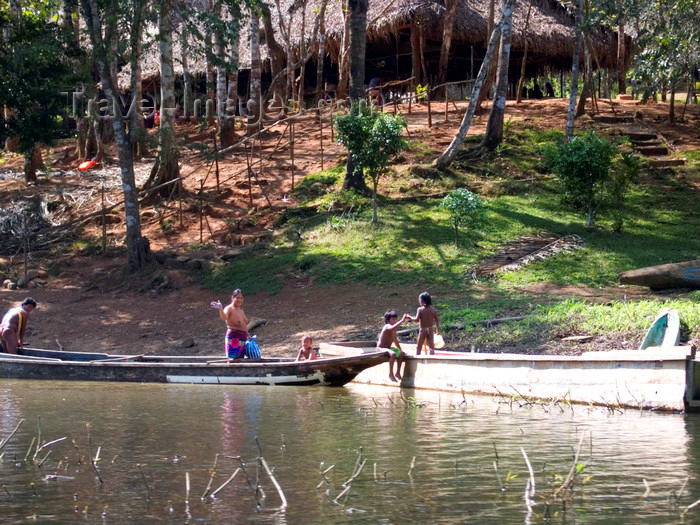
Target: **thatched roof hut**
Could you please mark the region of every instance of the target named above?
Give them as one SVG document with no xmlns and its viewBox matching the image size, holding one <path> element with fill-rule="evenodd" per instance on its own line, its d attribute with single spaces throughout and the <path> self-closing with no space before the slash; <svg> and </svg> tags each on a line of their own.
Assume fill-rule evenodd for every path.
<svg viewBox="0 0 700 525">
<path fill-rule="evenodd" d="M 423 53 L 429 76 L 436 75 L 445 14 L 444 0 L 369 0 L 366 64 L 368 79 L 375 75 L 387 78 L 405 78 L 411 75 L 413 55 L 417 51 L 411 40 L 411 31 L 422 31 L 425 43 Z M 517 2 L 514 11 L 511 56 L 511 72 L 518 75 L 526 40 L 528 44 L 527 75 L 533 77 L 549 72 L 570 71 L 574 40 L 574 17 L 572 12 L 556 0 L 533 0 L 527 32 L 525 26 L 529 2 Z M 448 80 L 464 80 L 475 76 L 480 66 L 488 38 L 489 0 L 463 0 L 458 5 L 455 16 L 448 74 Z M 326 10 L 326 70 L 332 74 L 339 61 L 345 26 L 341 2 L 331 2 Z M 595 58 L 594 64 L 607 69 L 617 69 L 617 33 L 602 28 L 590 34 Z M 295 59 L 299 59 L 302 40 L 308 42 L 317 12 L 318 0 L 308 0 L 306 7 L 306 35 L 301 35 L 300 12 L 294 15 L 291 34 Z M 157 46 L 156 42 L 145 50 L 143 73 L 144 82 L 156 82 L 159 74 Z M 246 36 L 248 31 L 242 28 L 239 50 L 239 70 L 244 71 L 250 68 L 249 45 Z M 203 75 L 206 71 L 205 56 L 188 53 L 189 68 L 192 73 Z M 174 38 L 175 74 L 182 74 L 182 52 L 178 33 Z M 299 0 L 280 0 L 281 13 L 286 19 L 290 7 L 299 5 Z M 261 51 L 264 68 L 270 69 L 265 40 L 261 35 Z M 279 27 L 277 10 L 275 6 L 271 10 L 274 28 Z M 500 2 L 495 3 L 495 20 L 500 17 Z M 307 81 L 313 82 L 315 77 L 307 74 Z M 630 55 L 624 59 L 629 64 Z"/>
</svg>

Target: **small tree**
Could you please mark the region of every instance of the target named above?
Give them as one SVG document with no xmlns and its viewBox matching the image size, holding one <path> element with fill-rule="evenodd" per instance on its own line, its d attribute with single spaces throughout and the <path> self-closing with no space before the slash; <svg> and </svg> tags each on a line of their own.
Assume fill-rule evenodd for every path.
<svg viewBox="0 0 700 525">
<path fill-rule="evenodd" d="M 352 161 L 357 169 L 362 171 L 372 182 L 373 213 L 372 222 L 377 223 L 377 188 L 380 177 L 385 173 L 392 157 L 407 147 L 406 141 L 401 135 L 405 125 L 404 119 L 400 116 L 384 113 L 379 113 L 365 106 L 361 106 L 344 115 L 338 115 L 335 121 L 337 136 L 336 140 L 347 148 Z"/>
<path fill-rule="evenodd" d="M 74 43 L 67 32 L 57 25 L 26 11 L 17 19 L 10 18 L 7 13 L 0 11 L 0 28 L 9 36 L 0 49 L 0 140 L 9 137 L 18 137 L 19 151 L 25 155 L 25 178 L 27 182 L 36 181 L 36 170 L 40 167 L 41 155 L 38 146 L 42 144 L 51 145 L 63 127 L 62 121 L 67 115 L 66 94 L 60 92 L 79 80 L 81 71 L 77 64 L 83 53 Z M 2 122 L 2 106 L 8 110 L 8 118 Z"/>
<path fill-rule="evenodd" d="M 576 206 L 587 210 L 588 219 L 587 224 L 589 228 L 593 225 L 594 216 L 603 198 L 605 186 L 609 179 L 612 162 L 617 149 L 604 137 L 599 136 L 591 130 L 583 135 L 575 136 L 568 140 L 547 146 L 544 152 L 546 163 L 559 178 L 563 185 L 565 196 Z"/>
<path fill-rule="evenodd" d="M 459 227 L 474 227 L 483 220 L 485 205 L 479 196 L 463 188 L 459 188 L 452 191 L 442 199 L 440 206 L 449 212 L 453 223 L 455 235 L 455 246 L 458 246 L 458 241 Z"/>
<path fill-rule="evenodd" d="M 607 184 L 607 191 L 613 216 L 613 231 L 618 234 L 622 229 L 625 217 L 625 202 L 627 193 L 632 183 L 637 180 L 641 165 L 641 161 L 637 155 L 629 151 L 623 151 L 614 158 L 611 172 L 611 176 Z"/>
</svg>

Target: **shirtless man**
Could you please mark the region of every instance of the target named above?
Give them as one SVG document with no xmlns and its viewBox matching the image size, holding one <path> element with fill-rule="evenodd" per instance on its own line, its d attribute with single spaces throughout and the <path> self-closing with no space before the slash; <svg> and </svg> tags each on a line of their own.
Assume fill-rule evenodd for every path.
<svg viewBox="0 0 700 525">
<path fill-rule="evenodd" d="M 220 301 L 211 301 L 211 307 L 217 309 L 222 320 L 226 323 L 227 329 L 225 340 L 225 349 L 227 357 L 236 359 L 245 357 L 245 349 L 246 341 L 250 338 L 247 330 L 248 320 L 242 308 L 244 297 L 240 288 L 233 291 L 231 298 L 231 303 L 224 308 Z"/>
<path fill-rule="evenodd" d="M 439 318 L 436 310 L 432 305 L 432 298 L 428 292 L 422 292 L 419 297 L 419 302 L 420 306 L 418 309 L 415 317 L 407 316 L 409 320 L 419 323 L 419 330 L 416 355 L 420 355 L 424 344 L 427 345 L 430 355 L 434 355 L 434 334 L 440 334 Z M 435 330 L 432 329 L 435 324 Z"/>
<path fill-rule="evenodd" d="M 13 307 L 5 313 L 0 324 L 0 342 L 4 348 L 4 351 L 11 354 L 18 354 L 18 348 L 22 346 L 28 320 L 30 314 L 37 304 L 33 298 L 27 296 L 23 301 L 19 307 Z"/>
<path fill-rule="evenodd" d="M 403 362 L 404 355 L 397 337 L 397 328 L 408 318 L 408 314 L 404 314 L 401 320 L 397 322 L 398 316 L 394 310 L 390 310 L 385 313 L 385 324 L 378 337 L 377 346 L 377 351 L 388 351 L 390 356 L 389 365 L 389 379 L 394 382 L 401 381 L 402 377 L 401 372 L 401 366 Z M 394 363 L 397 362 L 396 371 L 394 375 Z"/>
</svg>

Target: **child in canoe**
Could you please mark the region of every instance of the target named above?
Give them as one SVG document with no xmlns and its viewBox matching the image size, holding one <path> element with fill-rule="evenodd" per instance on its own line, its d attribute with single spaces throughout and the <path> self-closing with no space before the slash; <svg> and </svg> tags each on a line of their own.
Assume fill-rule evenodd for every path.
<svg viewBox="0 0 700 525">
<path fill-rule="evenodd" d="M 418 309 L 415 317 L 405 314 L 410 321 L 419 323 L 419 331 L 417 343 L 416 355 L 420 355 L 424 344 L 429 350 L 430 355 L 434 355 L 435 351 L 434 335 L 440 335 L 439 317 L 436 310 L 432 305 L 432 298 L 428 292 L 422 292 L 419 297 L 419 302 L 420 306 Z M 435 325 L 435 330 L 432 329 Z"/>
<path fill-rule="evenodd" d="M 388 310 L 384 316 L 385 323 L 378 337 L 377 346 L 377 351 L 388 351 L 390 356 L 389 365 L 389 379 L 394 382 L 402 380 L 401 370 L 404 355 L 397 337 L 397 328 L 409 317 L 406 313 L 399 322 L 398 315 L 394 310 Z M 394 374 L 394 365 L 396 362 L 396 374 Z"/>
<path fill-rule="evenodd" d="M 301 343 L 302 345 L 299 351 L 296 360 L 298 361 L 309 360 L 316 360 L 317 356 L 312 346 L 312 337 L 307 334 L 302 336 Z"/>
</svg>

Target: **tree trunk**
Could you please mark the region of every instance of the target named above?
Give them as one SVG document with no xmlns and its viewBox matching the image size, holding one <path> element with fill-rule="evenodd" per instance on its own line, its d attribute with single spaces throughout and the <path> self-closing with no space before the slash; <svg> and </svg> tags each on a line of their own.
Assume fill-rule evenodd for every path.
<svg viewBox="0 0 700 525">
<path fill-rule="evenodd" d="M 338 69 L 339 73 L 338 90 L 338 98 L 343 99 L 348 96 L 349 88 L 348 90 L 350 71 L 349 66 L 350 44 L 350 35 L 351 31 L 350 26 L 350 12 L 346 1 L 342 1 L 341 6 L 344 23 L 344 30 L 341 42 L 341 48 Z"/>
<path fill-rule="evenodd" d="M 439 85 L 445 84 L 447 80 L 447 72 L 453 29 L 453 25 L 456 9 L 458 5 L 458 0 L 445 0 L 445 17 L 443 21 L 443 37 L 441 47 L 439 62 L 438 77 L 436 83 Z M 445 95 L 447 89 L 445 86 L 437 95 Z"/>
<path fill-rule="evenodd" d="M 235 119 L 238 100 L 238 39 L 238 35 L 231 35 L 234 37 L 231 43 L 231 60 L 234 65 L 228 79 L 228 92 L 226 102 L 226 108 L 224 120 L 220 124 L 220 143 L 222 148 L 228 147 L 232 145 L 236 142 L 235 125 Z"/>
<path fill-rule="evenodd" d="M 626 73 L 625 66 L 626 48 L 624 24 L 620 23 L 618 27 L 618 35 L 617 58 L 618 92 L 623 95 L 626 91 Z"/>
<path fill-rule="evenodd" d="M 157 194 L 166 198 L 173 192 L 173 188 L 180 185 L 180 181 L 163 186 L 163 184 L 178 179 L 180 175 L 178 157 L 178 152 L 175 141 L 174 124 L 174 113 L 176 108 L 175 97 L 175 77 L 173 69 L 172 38 L 172 10 L 173 0 L 161 0 L 158 20 L 159 36 L 161 95 L 159 138 L 160 151 L 156 162 L 144 189 L 149 189 L 160 186 Z"/>
<path fill-rule="evenodd" d="M 8 4 L 9 14 L 11 18 L 17 20 L 21 15 L 21 4 L 19 0 L 9 0 Z M 15 153 L 18 151 L 19 143 L 19 137 L 10 137 L 5 140 L 4 149 L 9 153 Z M 3 27 L 3 39 L 6 43 L 12 36 L 10 27 Z M 9 119 L 13 114 L 13 112 L 3 107 L 4 108 L 0 108 L 4 113 L 4 118 Z"/>
<path fill-rule="evenodd" d="M 185 122 L 189 122 L 190 117 L 194 114 L 194 102 L 192 76 L 189 67 L 188 54 L 189 56 L 189 34 L 186 28 L 183 27 L 181 34 L 181 60 L 183 71 L 183 104 L 181 118 L 183 118 Z"/>
<path fill-rule="evenodd" d="M 512 22 L 513 8 L 508 9 L 504 8 L 501 21 L 502 26 L 501 33 L 501 39 L 498 68 L 496 92 L 489 118 L 482 146 L 489 150 L 494 150 L 503 140 L 503 131 L 504 115 L 506 103 L 508 86 L 508 74 L 511 44 Z"/>
<path fill-rule="evenodd" d="M 141 62 L 143 47 L 142 38 L 147 4 L 146 0 L 138 0 L 134 6 L 134 17 L 131 30 L 130 39 L 131 54 L 129 60 L 131 67 L 130 83 L 132 100 L 129 115 L 129 136 L 134 154 L 137 158 L 146 153 L 147 144 L 143 113 L 141 105 L 142 95 L 142 69 Z"/>
<path fill-rule="evenodd" d="M 209 101 L 213 102 L 216 98 L 215 87 L 215 73 L 214 66 L 209 58 L 209 53 L 207 53 L 206 72 L 206 83 L 207 113 L 206 117 L 208 126 L 213 126 L 215 123 L 215 115 L 208 113 Z M 213 37 L 211 29 L 207 27 L 204 34 L 205 44 L 207 50 L 213 50 Z M 208 0 L 207 7 L 210 14 L 214 8 L 214 0 Z"/>
<path fill-rule="evenodd" d="M 576 15 L 576 37 L 573 54 L 571 78 L 571 90 L 569 106 L 567 114 L 566 134 L 567 140 L 573 136 L 574 126 L 574 119 L 578 86 L 578 82 L 580 63 L 580 56 L 583 37 L 583 9 L 582 0 L 577 0 Z"/>
<path fill-rule="evenodd" d="M 577 108 L 575 114 L 575 119 L 585 115 L 585 106 L 588 98 L 593 96 L 594 87 L 593 84 L 593 78 L 591 56 L 591 52 L 588 39 L 585 38 L 585 32 L 583 42 L 585 59 L 584 60 L 585 69 L 584 72 L 584 85 L 579 99 L 577 104 Z"/>
<path fill-rule="evenodd" d="M 305 68 L 305 63 L 299 69 L 297 101 L 298 101 L 300 111 L 305 110 Z M 300 33 L 301 37 L 299 43 L 299 57 L 303 56 L 305 53 L 306 25 L 306 2 L 304 1 L 301 6 L 301 26 Z"/>
<path fill-rule="evenodd" d="M 411 24 L 410 34 L 412 57 L 412 74 L 415 84 L 422 84 L 422 69 L 420 49 L 420 30 L 417 24 Z"/>
<path fill-rule="evenodd" d="M 251 9 L 249 31 L 251 63 L 250 80 L 249 99 L 247 103 L 247 113 L 248 117 L 247 124 L 247 134 L 251 135 L 257 132 L 261 129 L 261 109 L 260 105 L 261 91 L 261 61 L 259 41 L 260 41 L 259 16 L 256 9 Z"/>
<path fill-rule="evenodd" d="M 120 117 L 112 120 L 117 143 L 125 206 L 127 258 L 128 267 L 133 271 L 138 270 L 150 261 L 150 246 L 147 238 L 141 235 L 138 193 L 135 182 L 132 151 L 123 121 Z M 102 23 L 98 6 L 98 0 L 81 0 L 81 7 L 92 45 L 96 63 L 103 88 L 107 97 L 113 100 L 116 99 L 120 111 L 121 105 L 116 97 L 117 91 L 110 74 L 110 61 L 116 61 L 117 57 L 110 56 L 102 35 Z"/>
<path fill-rule="evenodd" d="M 477 108 L 478 109 L 483 101 L 485 100 L 494 84 L 497 68 L 497 61 L 491 61 L 481 90 L 479 96 Z M 490 0 L 489 5 L 489 9 L 488 34 L 492 34 L 494 25 L 495 15 L 495 0 Z M 496 55 L 500 54 L 498 49 L 499 43 L 497 41 Z"/>
<path fill-rule="evenodd" d="M 521 103 L 522 99 L 522 90 L 524 83 L 525 78 L 527 57 L 528 49 L 528 45 L 529 41 L 527 37 L 527 33 L 528 31 L 532 5 L 532 0 L 530 0 L 527 14 L 525 24 L 523 31 L 524 48 L 520 75 L 517 87 L 516 99 L 516 103 Z"/>
<path fill-rule="evenodd" d="M 317 107 L 319 102 L 323 98 L 325 93 L 324 72 L 325 46 L 326 42 L 325 25 L 325 15 L 323 15 L 320 21 L 317 58 L 316 92 L 315 99 Z"/>
<path fill-rule="evenodd" d="M 365 98 L 365 58 L 368 0 L 348 0 L 348 5 L 350 20 L 350 42 L 349 65 L 350 76 L 349 91 L 350 100 L 352 105 L 351 111 L 358 111 L 355 105 Z M 343 189 L 352 189 L 362 192 L 366 192 L 367 188 L 362 171 L 356 169 L 352 157 L 348 156 L 345 176 L 343 185 Z"/>
<path fill-rule="evenodd" d="M 675 125 L 675 101 L 676 87 L 675 82 L 672 82 L 670 88 L 669 116 L 668 116 L 670 125 Z"/>
<path fill-rule="evenodd" d="M 37 171 L 43 166 L 43 159 L 41 150 L 37 144 L 24 153 L 24 168 L 25 182 L 29 183 L 37 181 Z"/>
<path fill-rule="evenodd" d="M 475 80 L 473 89 L 468 108 L 458 131 L 450 144 L 439 158 L 433 162 L 433 166 L 443 169 L 450 165 L 458 153 L 469 130 L 470 125 L 478 105 L 478 101 L 481 88 L 488 71 L 489 65 L 501 33 L 501 21 L 493 29 L 482 64 Z M 504 0 L 503 11 L 505 14 L 509 9 L 512 13 L 513 5 L 515 0 Z"/>
<path fill-rule="evenodd" d="M 270 88 L 273 97 L 279 103 L 286 102 L 286 96 L 284 93 L 286 84 L 283 84 L 284 77 L 278 75 L 285 68 L 286 54 L 285 48 L 277 42 L 274 29 L 272 23 L 271 13 L 269 8 L 265 3 L 261 8 L 263 25 L 268 53 L 270 60 L 270 70 L 272 79 L 280 79 L 274 81 Z M 284 22 L 280 18 L 280 26 Z M 286 34 L 286 28 L 282 31 Z"/>
<path fill-rule="evenodd" d="M 213 43 L 214 41 L 213 53 L 217 60 L 215 68 L 216 80 L 216 113 L 218 126 L 219 140 L 220 145 L 226 113 L 227 87 L 227 72 L 224 64 L 226 59 L 225 54 L 225 37 L 220 29 L 213 31 Z M 213 7 L 213 13 L 216 20 L 221 19 L 222 13 L 222 5 L 221 1 L 217 0 Z"/>
</svg>

